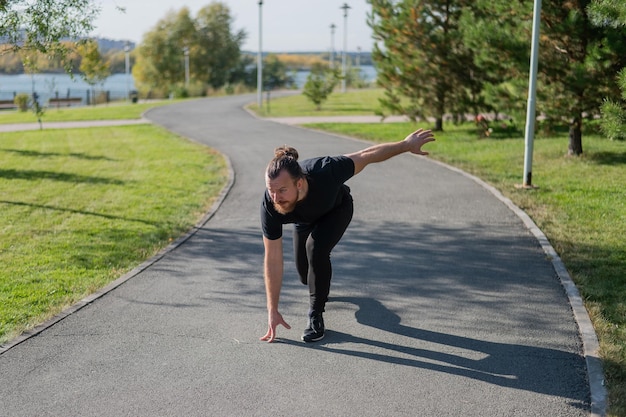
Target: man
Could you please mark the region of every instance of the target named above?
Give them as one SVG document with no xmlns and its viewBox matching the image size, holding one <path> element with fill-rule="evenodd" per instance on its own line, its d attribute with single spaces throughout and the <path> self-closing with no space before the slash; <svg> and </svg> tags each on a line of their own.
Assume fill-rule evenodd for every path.
<svg viewBox="0 0 626 417">
<path fill-rule="evenodd" d="M 302 283 L 309 286 L 309 303 L 308 324 L 302 336 L 304 342 L 320 341 L 324 336 L 325 328 L 322 314 L 328 297 L 332 272 L 330 252 L 342 237 L 352 218 L 353 204 L 349 189 L 344 183 L 370 164 L 384 161 L 394 156 L 407 152 L 422 155 L 429 154 L 421 150 L 424 144 L 435 140 L 431 131 L 420 129 L 408 135 L 403 141 L 375 145 L 354 153 L 335 157 L 318 157 L 299 162 L 296 149 L 285 146 L 276 149 L 274 158 L 268 165 L 265 176 L 266 190 L 261 206 L 261 219 L 265 252 L 264 259 L 264 277 L 266 290 L 268 317 L 268 331 L 261 339 L 270 343 L 275 340 L 277 325 L 291 329 L 278 310 L 283 274 L 282 224 L 295 223 L 293 240 L 297 270 Z"/>
</svg>

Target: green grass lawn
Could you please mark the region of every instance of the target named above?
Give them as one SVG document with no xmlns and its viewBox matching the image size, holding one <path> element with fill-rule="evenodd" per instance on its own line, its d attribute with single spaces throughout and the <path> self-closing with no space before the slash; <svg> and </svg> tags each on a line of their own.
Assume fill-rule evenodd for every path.
<svg viewBox="0 0 626 417">
<path fill-rule="evenodd" d="M 340 116 L 363 115 L 374 115 L 379 108 L 378 102 L 378 98 L 383 97 L 383 90 L 379 89 L 367 89 L 361 90 L 348 91 L 344 94 L 335 93 L 330 95 L 328 100 L 323 103 L 320 110 L 316 110 L 315 106 L 304 96 L 299 94 L 274 99 L 270 98 L 269 110 L 266 101 L 265 95 L 263 111 L 259 112 L 256 102 L 247 107 L 261 116 L 270 117 L 313 116 Z"/>
<path fill-rule="evenodd" d="M 42 121 L 45 127 L 46 122 L 72 121 L 103 120 L 136 119 L 140 118 L 144 112 L 150 108 L 162 105 L 171 104 L 174 102 L 165 100 L 156 102 L 142 102 L 134 104 L 122 103 L 113 103 L 106 105 L 74 107 L 70 107 L 50 108 L 46 109 L 42 117 Z M 22 112 L 14 110 L 9 111 L 0 111 L 0 124 L 23 123 L 37 123 L 37 116 L 31 111 Z"/>
<path fill-rule="evenodd" d="M 3 133 L 0 145 L 0 209 L 2 213 L 0 254 L 0 342 L 4 342 L 44 320 L 129 271 L 185 232 L 200 219 L 226 183 L 228 170 L 222 157 L 205 147 L 180 138 L 152 125 L 90 129 L 47 130 L 30 132 Z"/>
</svg>

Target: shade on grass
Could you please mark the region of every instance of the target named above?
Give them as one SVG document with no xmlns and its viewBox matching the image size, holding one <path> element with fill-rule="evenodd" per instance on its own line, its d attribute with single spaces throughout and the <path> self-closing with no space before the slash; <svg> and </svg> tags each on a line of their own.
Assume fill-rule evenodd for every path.
<svg viewBox="0 0 626 417">
<path fill-rule="evenodd" d="M 137 265 L 186 231 L 203 215 L 226 182 L 227 173 L 225 162 L 221 156 L 200 145 L 189 142 L 151 125 L 128 127 L 4 133 L 0 147 L 0 209 L 2 213 L 0 254 L 0 342 L 48 317 L 110 282 Z"/>
</svg>

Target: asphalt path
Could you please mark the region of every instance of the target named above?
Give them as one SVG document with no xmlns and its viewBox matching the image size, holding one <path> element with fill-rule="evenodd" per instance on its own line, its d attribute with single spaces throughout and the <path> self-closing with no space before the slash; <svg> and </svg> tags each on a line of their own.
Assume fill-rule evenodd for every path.
<svg viewBox="0 0 626 417">
<path fill-rule="evenodd" d="M 354 220 L 333 254 L 333 282 L 325 316 L 327 336 L 316 344 L 305 344 L 299 340 L 306 323 L 308 292 L 296 276 L 291 249 L 291 226 L 285 226 L 286 268 L 280 307 L 292 330 L 279 328 L 279 339 L 271 344 L 258 340 L 265 332 L 267 318 L 262 272 L 263 250 L 259 222 L 259 205 L 264 188 L 263 171 L 276 146 L 288 144 L 297 148 L 302 158 L 350 153 L 368 145 L 364 142 L 254 118 L 241 108 L 252 96 L 189 101 L 149 111 L 146 118 L 174 132 L 221 151 L 230 161 L 234 178 L 218 207 L 192 233 L 109 289 L 89 299 L 0 355 L 0 416 L 451 416 L 589 416 L 592 396 L 581 335 L 569 299 L 552 262 L 528 226 L 502 201 L 472 178 L 422 157 L 404 154 L 387 162 L 370 166 L 348 182 L 355 200 Z"/>
</svg>

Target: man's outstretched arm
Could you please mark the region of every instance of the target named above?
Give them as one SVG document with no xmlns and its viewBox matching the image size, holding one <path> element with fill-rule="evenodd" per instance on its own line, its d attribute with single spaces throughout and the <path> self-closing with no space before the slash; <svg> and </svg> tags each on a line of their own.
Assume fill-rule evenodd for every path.
<svg viewBox="0 0 626 417">
<path fill-rule="evenodd" d="M 426 130 L 420 129 L 407 136 L 404 140 L 397 142 L 386 143 L 375 145 L 354 153 L 345 155 L 352 159 L 355 165 L 355 175 L 362 171 L 366 166 L 370 164 L 384 161 L 402 153 L 409 152 L 421 155 L 426 155 L 429 153 L 421 150 L 421 148 L 424 144 L 434 141 L 435 139 L 431 130 Z"/>
</svg>

